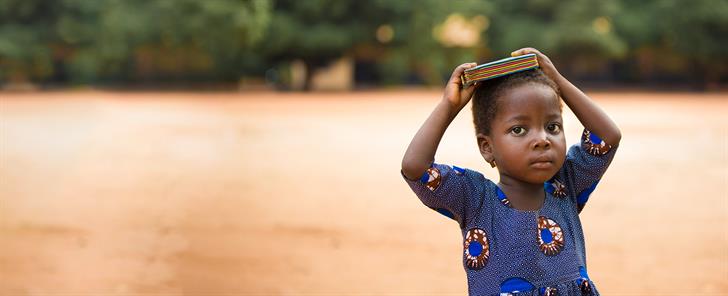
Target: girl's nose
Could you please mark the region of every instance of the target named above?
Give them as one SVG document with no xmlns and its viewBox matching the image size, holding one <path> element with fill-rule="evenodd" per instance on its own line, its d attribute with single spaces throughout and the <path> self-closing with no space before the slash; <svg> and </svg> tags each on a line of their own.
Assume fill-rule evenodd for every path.
<svg viewBox="0 0 728 296">
<path fill-rule="evenodd" d="M 534 139 L 533 148 L 536 149 L 546 149 L 550 148 L 551 143 L 550 142 L 548 135 L 545 131 L 542 131 L 537 134 L 535 141 Z"/>
</svg>

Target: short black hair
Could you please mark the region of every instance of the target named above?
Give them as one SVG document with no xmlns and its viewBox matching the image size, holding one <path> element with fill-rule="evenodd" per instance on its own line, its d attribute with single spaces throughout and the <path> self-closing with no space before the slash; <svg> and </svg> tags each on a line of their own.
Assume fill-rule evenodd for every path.
<svg viewBox="0 0 728 296">
<path fill-rule="evenodd" d="M 556 83 L 544 74 L 542 70 L 538 69 L 528 70 L 496 78 L 478 82 L 476 89 L 472 98 L 473 103 L 472 106 L 473 117 L 476 134 L 480 134 L 489 135 L 491 131 L 491 124 L 498 110 L 498 99 L 505 91 L 527 83 L 535 83 L 544 85 L 550 87 L 560 98 L 560 92 Z"/>
</svg>

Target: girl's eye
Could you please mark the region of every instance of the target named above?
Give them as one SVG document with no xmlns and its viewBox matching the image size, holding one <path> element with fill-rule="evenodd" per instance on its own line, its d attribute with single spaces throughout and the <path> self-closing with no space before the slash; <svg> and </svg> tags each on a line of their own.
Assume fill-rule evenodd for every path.
<svg viewBox="0 0 728 296">
<path fill-rule="evenodd" d="M 547 126 L 548 131 L 552 133 L 559 133 L 561 131 L 561 127 L 560 124 L 556 123 L 552 123 Z"/>
<path fill-rule="evenodd" d="M 525 134 L 526 131 L 525 128 L 517 126 L 511 129 L 511 133 L 517 136 L 519 136 Z"/>
</svg>

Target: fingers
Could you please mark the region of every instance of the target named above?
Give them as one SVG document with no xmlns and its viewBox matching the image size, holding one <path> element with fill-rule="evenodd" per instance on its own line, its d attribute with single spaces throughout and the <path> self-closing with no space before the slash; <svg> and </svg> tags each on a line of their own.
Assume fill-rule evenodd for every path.
<svg viewBox="0 0 728 296">
<path fill-rule="evenodd" d="M 550 59 L 538 50 L 534 48 L 530 47 L 525 47 L 527 48 L 522 48 L 515 51 L 511 53 L 511 56 L 514 57 L 518 56 L 532 53 L 536 55 L 539 63 L 542 67 L 546 64 L 551 64 L 551 63 Z"/>
<path fill-rule="evenodd" d="M 460 76 L 462 75 L 465 70 L 476 66 L 478 64 L 476 63 L 464 63 L 455 68 L 455 69 L 452 74 L 450 80 L 451 81 L 459 82 Z"/>
<path fill-rule="evenodd" d="M 461 97 L 464 98 L 469 99 L 473 94 L 478 84 L 479 83 L 475 82 L 467 87 L 462 89 L 461 93 Z"/>
<path fill-rule="evenodd" d="M 471 63 L 466 63 L 462 64 L 456 68 L 462 68 L 462 72 L 463 71 L 470 68 L 474 67 L 478 64 L 474 62 L 469 62 Z"/>
<path fill-rule="evenodd" d="M 538 54 L 536 55 L 541 55 L 541 52 L 534 48 L 530 47 L 525 47 L 527 48 L 522 48 L 512 52 L 511 55 L 513 57 L 531 53 Z"/>
</svg>

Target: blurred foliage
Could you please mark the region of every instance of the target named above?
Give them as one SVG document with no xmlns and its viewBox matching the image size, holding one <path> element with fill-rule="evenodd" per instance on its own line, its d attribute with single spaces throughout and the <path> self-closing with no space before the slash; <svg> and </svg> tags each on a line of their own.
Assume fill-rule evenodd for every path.
<svg viewBox="0 0 728 296">
<path fill-rule="evenodd" d="M 212 0 L 208 1 L 186 0 L 161 0 L 155 1 L 133 0 L 0 0 L 0 79 L 64 79 L 53 74 L 67 75 L 69 80 L 80 82 L 96 82 L 100 80 L 175 79 L 194 77 L 209 79 L 223 79 L 239 75 L 237 68 L 245 65 L 245 50 L 261 41 L 272 16 L 270 2 L 265 0 Z"/>
<path fill-rule="evenodd" d="M 352 57 L 364 83 L 383 84 L 415 83 L 440 84 L 455 66 L 466 61 L 485 61 L 507 56 L 512 50 L 531 45 L 547 53 L 567 75 L 617 82 L 681 81 L 687 79 L 700 84 L 724 83 L 728 70 L 728 0 L 599 1 L 595 0 L 492 0 L 486 1 L 388 0 L 203 0 L 0 0 L 0 82 L 28 82 L 66 84 L 90 83 L 205 82 L 235 82 L 245 77 L 278 77 L 286 73 L 292 62 L 299 61 L 311 72 L 342 57 Z"/>
</svg>

